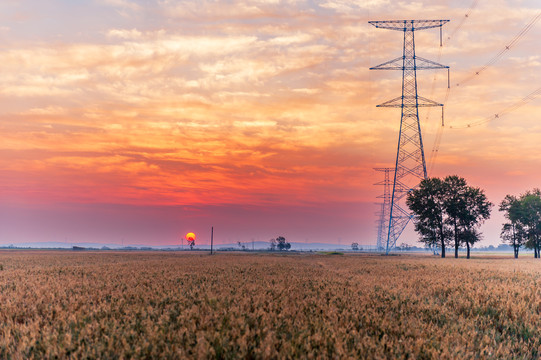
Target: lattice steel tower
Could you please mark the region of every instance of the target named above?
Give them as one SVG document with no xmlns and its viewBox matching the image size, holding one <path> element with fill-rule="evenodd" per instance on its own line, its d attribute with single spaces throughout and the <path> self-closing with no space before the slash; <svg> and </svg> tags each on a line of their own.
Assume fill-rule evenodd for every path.
<svg viewBox="0 0 541 360">
<path fill-rule="evenodd" d="M 375 213 L 378 217 L 377 224 L 378 224 L 377 231 L 377 251 L 384 251 L 387 238 L 388 222 L 390 213 L 391 197 L 391 187 L 392 183 L 390 179 L 390 175 L 394 170 L 394 168 L 375 168 L 373 169 L 380 172 L 384 172 L 384 180 L 373 185 L 384 185 L 384 190 L 383 195 L 376 197 L 384 200 L 379 204 L 381 208 L 379 212 Z"/>
<path fill-rule="evenodd" d="M 423 30 L 431 28 L 440 27 L 440 46 L 441 44 L 441 27 L 450 20 L 392 20 L 390 21 L 370 21 L 369 23 L 378 28 L 400 31 L 404 32 L 403 49 L 403 56 L 371 68 L 369 70 L 402 70 L 402 96 L 393 99 L 376 106 L 401 108 L 401 119 L 393 186 L 386 243 L 386 254 L 394 248 L 396 243 L 412 216 L 405 205 L 401 205 L 408 192 L 417 186 L 421 179 L 427 178 L 427 173 L 418 111 L 419 107 L 439 106 L 443 105 L 418 95 L 416 71 L 423 69 L 443 69 L 448 67 L 415 55 L 415 31 Z"/>
</svg>

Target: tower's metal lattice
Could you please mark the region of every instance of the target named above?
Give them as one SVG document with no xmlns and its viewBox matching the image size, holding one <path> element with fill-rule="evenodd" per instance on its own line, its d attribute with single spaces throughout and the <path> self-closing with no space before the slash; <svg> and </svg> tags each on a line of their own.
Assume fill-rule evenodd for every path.
<svg viewBox="0 0 541 360">
<path fill-rule="evenodd" d="M 450 20 L 392 20 L 390 21 L 370 21 L 369 23 L 378 28 L 400 31 L 404 32 L 403 49 L 403 56 L 371 68 L 369 70 L 402 70 L 402 96 L 382 103 L 377 107 L 388 107 L 401 108 L 401 119 L 395 168 L 385 248 L 386 254 L 396 247 L 396 243 L 412 216 L 405 205 L 401 205 L 408 192 L 419 184 L 420 180 L 427 178 L 427 173 L 418 111 L 419 107 L 442 106 L 444 105 L 418 95 L 416 71 L 424 69 L 448 69 L 448 67 L 415 55 L 415 31 L 423 30 L 431 28 L 440 27 L 440 46 L 441 44 L 441 27 Z"/>
<path fill-rule="evenodd" d="M 383 195 L 378 196 L 377 198 L 382 199 L 382 202 L 377 205 L 380 205 L 380 210 L 375 214 L 378 216 L 377 225 L 377 251 L 385 251 L 387 237 L 387 233 L 389 217 L 390 213 L 391 197 L 391 187 L 392 183 L 390 179 L 390 175 L 394 170 L 394 168 L 375 168 L 373 169 L 379 172 L 384 172 L 384 180 L 373 185 L 383 185 L 384 187 Z"/>
</svg>

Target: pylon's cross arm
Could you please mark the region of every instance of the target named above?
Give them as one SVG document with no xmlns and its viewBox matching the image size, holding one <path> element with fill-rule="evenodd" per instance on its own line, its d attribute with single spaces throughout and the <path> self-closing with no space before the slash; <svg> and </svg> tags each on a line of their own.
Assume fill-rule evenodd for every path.
<svg viewBox="0 0 541 360">
<path fill-rule="evenodd" d="M 378 28 L 388 29 L 392 30 L 403 31 L 407 31 L 422 30 L 437 27 L 441 27 L 450 20 L 390 20 L 388 21 L 369 21 L 370 24 Z"/>
<path fill-rule="evenodd" d="M 395 168 L 393 167 L 394 168 L 387 167 L 383 167 L 385 168 L 372 168 L 376 171 L 389 172 L 394 172 Z"/>
<path fill-rule="evenodd" d="M 436 69 L 440 69 L 449 68 L 449 67 L 421 57 L 415 55 L 415 61 L 411 58 L 403 56 L 370 68 L 370 70 L 413 70 Z"/>
<path fill-rule="evenodd" d="M 401 96 L 385 102 L 375 106 L 380 107 L 390 107 L 399 108 L 406 107 L 410 108 L 415 107 L 426 107 L 439 106 L 443 106 L 443 104 L 438 103 L 429 99 L 419 96 L 415 97 L 416 96 Z"/>
</svg>

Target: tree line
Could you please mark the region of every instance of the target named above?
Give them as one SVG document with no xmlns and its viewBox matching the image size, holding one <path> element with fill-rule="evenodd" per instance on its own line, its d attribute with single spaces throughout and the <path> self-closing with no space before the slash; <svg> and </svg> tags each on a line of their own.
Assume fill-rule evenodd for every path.
<svg viewBox="0 0 541 360">
<path fill-rule="evenodd" d="M 442 258 L 446 256 L 446 247 L 453 246 L 456 258 L 460 247 L 467 246 L 467 258 L 470 258 L 470 248 L 483 237 L 479 229 L 484 220 L 489 219 L 493 205 L 487 198 L 483 190 L 468 185 L 465 179 L 454 175 L 442 178 L 429 178 L 422 180 L 419 186 L 408 193 L 406 203 L 413 214 L 415 229 L 420 234 L 420 239 L 427 247 L 440 249 Z M 533 250 L 535 258 L 541 258 L 541 190 L 536 188 L 518 196 L 512 195 L 506 195 L 499 205 L 499 211 L 503 212 L 507 222 L 503 224 L 501 232 L 501 241 L 512 246 L 514 251 L 514 257 L 518 258 L 519 251 L 522 247 Z"/>
</svg>

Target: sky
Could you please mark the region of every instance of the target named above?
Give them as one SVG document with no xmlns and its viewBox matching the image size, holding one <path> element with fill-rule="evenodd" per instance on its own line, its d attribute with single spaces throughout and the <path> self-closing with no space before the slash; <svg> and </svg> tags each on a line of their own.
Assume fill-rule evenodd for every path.
<svg viewBox="0 0 541 360">
<path fill-rule="evenodd" d="M 145 245 L 178 245 L 186 232 L 195 232 L 198 244 L 209 244 L 212 226 L 217 244 L 268 240 L 281 235 L 291 242 L 323 242 L 341 244 L 376 244 L 376 222 L 382 175 L 372 168 L 394 166 L 400 118 L 399 110 L 374 107 L 401 94 L 400 71 L 369 71 L 370 67 L 402 55 L 402 33 L 370 27 L 368 20 L 447 19 L 441 49 L 438 28 L 416 32 L 416 55 L 450 66 L 451 86 L 447 94 L 447 71 L 418 71 L 418 94 L 445 104 L 445 127 L 441 128 L 440 109 L 421 109 L 420 116 L 429 176 L 460 175 L 471 185 L 482 188 L 496 206 L 506 194 L 518 194 L 541 185 L 541 98 L 530 99 L 512 111 L 506 111 L 541 86 L 540 20 L 506 51 L 506 47 L 541 10 L 538 0 L 444 0 L 422 1 L 361 0 L 183 0 L 2 0 L 0 6 L 0 245 L 47 241 Z M 492 218 L 483 225 L 484 245 L 497 245 L 503 217 L 494 206 Z M 417 237 L 410 225 L 398 242 L 417 244 Z M 502 56 L 491 62 L 504 49 Z"/>
</svg>

